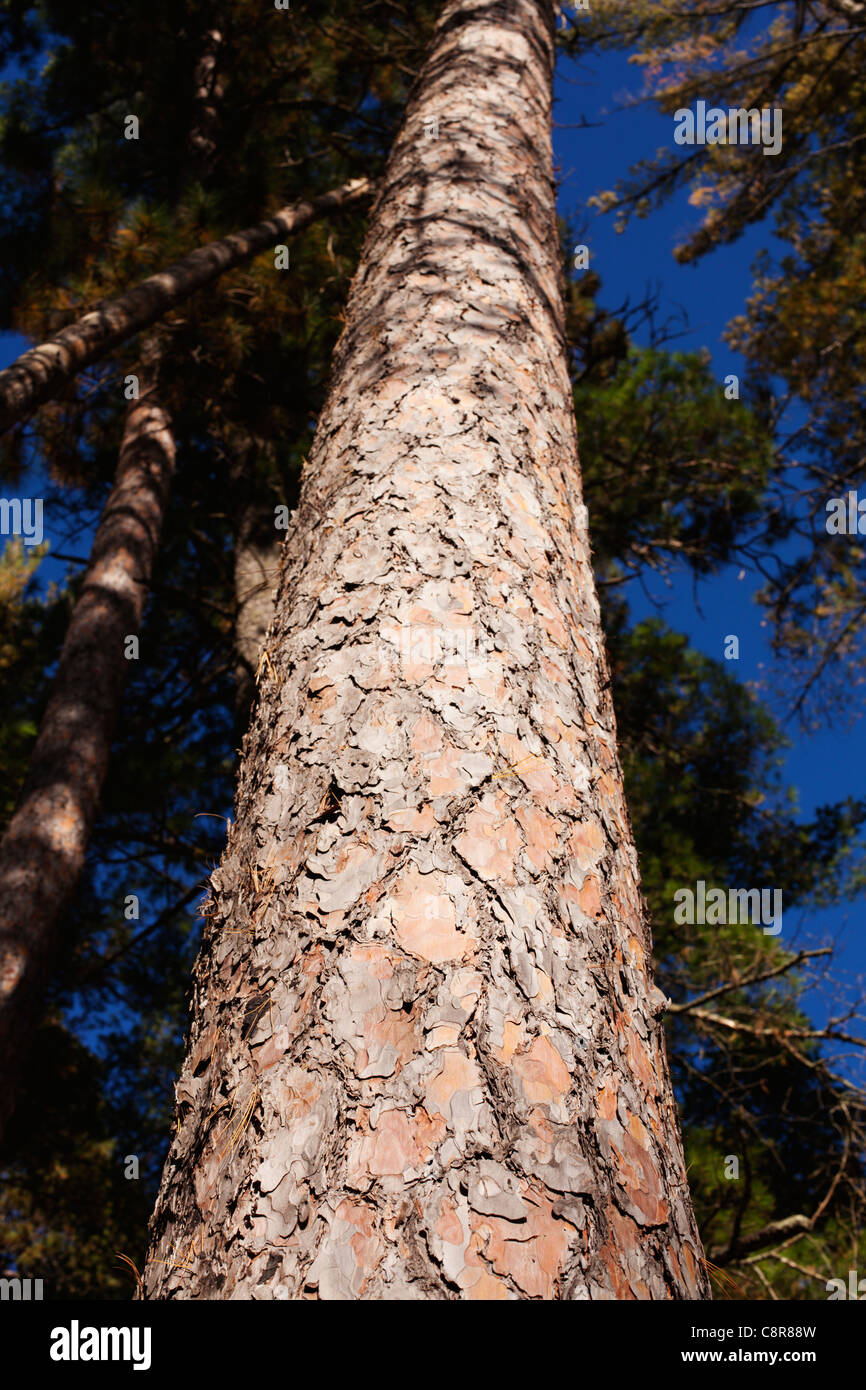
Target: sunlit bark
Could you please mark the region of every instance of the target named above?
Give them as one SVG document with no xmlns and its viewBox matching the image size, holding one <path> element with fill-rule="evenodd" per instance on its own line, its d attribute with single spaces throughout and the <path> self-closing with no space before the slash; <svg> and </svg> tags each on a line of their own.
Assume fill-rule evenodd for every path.
<svg viewBox="0 0 866 1390">
<path fill-rule="evenodd" d="M 239 777 L 235 822 L 212 884 L 174 1137 L 157 1205 L 145 1282 L 150 1298 L 464 1299 L 697 1298 L 709 1296 L 686 1180 L 621 773 L 580 479 L 565 345 L 550 139 L 554 12 L 546 0 L 447 3 L 392 155 L 352 289 L 333 376 L 283 557 L 282 580 Z"/>
</svg>

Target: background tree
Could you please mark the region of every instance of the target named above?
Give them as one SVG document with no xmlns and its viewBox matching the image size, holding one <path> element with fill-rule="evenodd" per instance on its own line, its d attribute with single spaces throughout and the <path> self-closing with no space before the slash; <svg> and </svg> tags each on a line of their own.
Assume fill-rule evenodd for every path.
<svg viewBox="0 0 866 1390">
<path fill-rule="evenodd" d="M 693 262 L 773 213 L 780 252 L 760 254 L 748 309 L 730 324 L 729 342 L 744 353 L 754 393 L 762 393 L 777 431 L 774 471 L 777 486 L 768 502 L 767 535 L 771 541 L 786 533 L 798 542 L 766 555 L 764 602 L 772 622 L 775 649 L 798 676 L 791 705 L 808 726 L 860 704 L 866 610 L 862 541 L 827 533 L 828 503 L 863 485 L 866 448 L 863 384 L 866 313 L 863 222 L 866 205 L 866 112 L 864 80 L 866 8 L 855 0 L 786 0 L 774 5 L 742 5 L 730 0 L 690 0 L 672 9 L 649 1 L 600 0 L 563 41 L 575 53 L 585 43 L 626 47 L 646 74 L 645 95 L 669 115 L 702 99 L 723 109 L 781 107 L 783 140 L 779 153 L 768 158 L 759 146 L 731 144 L 675 146 L 640 163 L 617 189 L 604 191 L 595 201 L 616 213 L 621 227 L 631 215 L 645 216 L 680 188 L 690 187 L 689 202 L 704 210 L 702 221 L 676 250 L 679 261 Z"/>
</svg>

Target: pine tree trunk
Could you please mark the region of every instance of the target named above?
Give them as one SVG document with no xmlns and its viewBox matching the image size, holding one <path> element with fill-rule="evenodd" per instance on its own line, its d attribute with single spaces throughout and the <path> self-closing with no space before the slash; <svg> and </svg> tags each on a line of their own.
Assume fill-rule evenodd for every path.
<svg viewBox="0 0 866 1390">
<path fill-rule="evenodd" d="M 174 470 L 175 448 L 169 420 L 146 367 L 140 369 L 140 398 L 129 403 L 115 480 L 94 537 L 90 562 L 63 645 L 53 690 L 42 720 L 22 795 L 0 846 L 0 1124 L 11 1115 L 17 1078 L 29 1045 L 52 960 L 60 923 L 82 871 L 91 828 L 98 809 L 127 665 L 124 640 L 139 633 Z"/>
<path fill-rule="evenodd" d="M 261 486 L 256 462 L 263 443 L 254 434 L 222 443 L 229 456 L 229 507 L 234 529 L 233 566 L 235 610 L 234 633 L 236 703 L 240 737 L 248 726 L 264 639 L 272 618 L 279 573 L 283 533 L 275 528 L 275 506 L 270 490 Z"/>
<path fill-rule="evenodd" d="M 190 1044 L 179 1084 L 177 1127 L 154 1217 L 146 1293 L 156 1298 L 495 1299 L 700 1298 L 710 1296 L 686 1181 L 621 774 L 579 473 L 565 344 L 550 141 L 553 17 L 548 0 L 447 3 L 392 155 L 349 300 L 347 323 L 286 549 L 268 659 L 240 770 L 235 822 L 213 883 L 195 985 Z"/>
<path fill-rule="evenodd" d="M 191 172 L 193 176 L 201 180 L 211 171 L 218 151 L 219 123 L 219 107 L 223 92 L 217 76 L 218 61 L 224 42 L 223 34 L 219 30 L 211 29 L 204 34 L 202 48 L 194 74 L 194 100 L 196 115 L 188 138 Z"/>
</svg>

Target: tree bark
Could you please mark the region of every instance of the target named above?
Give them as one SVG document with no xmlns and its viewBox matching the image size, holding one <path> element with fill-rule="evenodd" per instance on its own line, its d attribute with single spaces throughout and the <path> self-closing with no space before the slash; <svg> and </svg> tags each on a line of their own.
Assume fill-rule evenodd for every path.
<svg viewBox="0 0 866 1390">
<path fill-rule="evenodd" d="M 347 322 L 286 547 L 266 669 L 242 757 L 234 824 L 212 887 L 195 982 L 190 1043 L 177 1090 L 178 1121 L 155 1212 L 145 1284 L 149 1298 L 500 1299 L 708 1298 L 709 1292 L 683 1162 L 621 772 L 580 481 L 567 361 L 550 142 L 553 16 L 549 0 L 449 0 L 396 142 L 349 299 Z"/>
<path fill-rule="evenodd" d="M 8 1119 L 13 1107 L 16 1080 L 29 1045 L 54 953 L 60 923 L 83 868 L 90 831 L 98 808 L 126 669 L 125 638 L 139 633 L 174 470 L 175 450 L 169 419 L 159 400 L 152 367 L 142 366 L 140 398 L 129 403 L 114 483 L 95 534 L 89 566 L 64 640 L 53 690 L 41 724 L 21 798 L 0 845 L 0 1126 Z"/>
<path fill-rule="evenodd" d="M 104 302 L 52 338 L 25 353 L 0 374 L 0 434 L 47 401 L 53 398 L 72 377 L 142 329 L 151 325 L 180 303 L 224 274 L 321 217 L 356 203 L 370 194 L 372 186 L 367 179 L 358 179 L 320 196 L 285 207 L 268 220 L 200 248 L 115 299 Z"/>
</svg>

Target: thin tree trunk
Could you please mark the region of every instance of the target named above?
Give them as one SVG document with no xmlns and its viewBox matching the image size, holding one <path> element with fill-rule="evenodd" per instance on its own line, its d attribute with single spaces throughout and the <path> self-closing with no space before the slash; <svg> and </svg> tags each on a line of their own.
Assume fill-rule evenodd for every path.
<svg viewBox="0 0 866 1390">
<path fill-rule="evenodd" d="M 0 373 L 0 433 L 6 430 L 53 397 L 79 372 L 222 275 L 327 214 L 351 206 L 369 195 L 373 187 L 367 179 L 358 179 L 315 198 L 285 207 L 267 220 L 201 248 L 113 300 L 106 301 L 49 340 L 23 354 L 11 366 Z"/>
<path fill-rule="evenodd" d="M 709 1295 L 686 1179 L 621 775 L 579 474 L 564 333 L 550 139 L 553 21 L 549 0 L 449 0 L 396 143 L 350 296 L 346 327 L 285 553 L 268 658 L 240 769 L 235 823 L 212 883 L 207 926 L 196 970 L 191 1039 L 177 1090 L 178 1122 L 155 1211 L 145 1290 L 153 1298 L 496 1299 L 702 1298 Z"/>
<path fill-rule="evenodd" d="M 234 532 L 233 556 L 235 613 L 234 630 L 236 709 L 240 738 L 247 727 L 264 639 L 273 615 L 284 532 L 275 528 L 275 496 L 267 485 L 263 486 L 257 462 L 264 443 L 254 434 L 249 433 L 220 442 L 223 452 L 227 453 L 229 486 L 228 504 Z"/>
<path fill-rule="evenodd" d="M 42 721 L 21 799 L 0 845 L 0 1124 L 12 1113 L 16 1077 L 26 1054 L 50 968 L 61 920 L 83 868 L 89 835 L 98 808 L 126 669 L 126 639 L 139 633 L 166 510 L 175 461 L 175 448 L 168 415 L 161 405 L 151 367 L 140 368 L 141 397 L 129 403 L 115 480 L 94 537 L 90 562 L 63 646 L 53 690 Z"/>
<path fill-rule="evenodd" d="M 245 712 L 247 720 L 255 688 L 255 679 L 262 653 L 264 640 L 273 615 L 280 560 L 281 542 L 274 537 L 273 514 L 269 513 L 270 535 L 265 532 L 255 506 L 251 502 L 240 516 L 234 552 L 234 578 L 236 607 L 235 634 L 237 703 L 239 712 Z"/>
<path fill-rule="evenodd" d="M 188 144 L 196 174 L 202 178 L 212 169 L 218 149 L 219 105 L 224 92 L 217 78 L 217 67 L 220 51 L 223 45 L 223 34 L 218 30 L 212 29 L 205 32 L 201 54 L 194 73 L 194 99 L 196 110 L 196 117 L 188 138 Z"/>
</svg>

